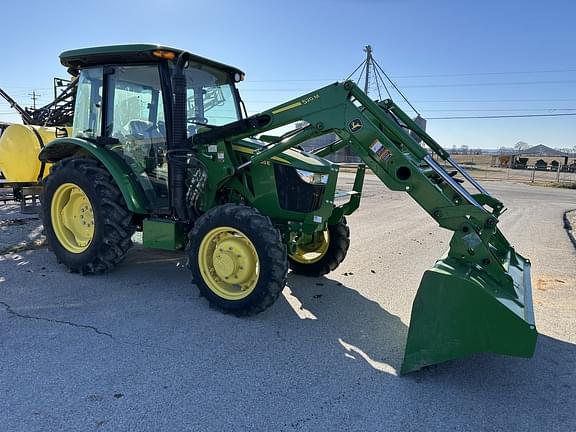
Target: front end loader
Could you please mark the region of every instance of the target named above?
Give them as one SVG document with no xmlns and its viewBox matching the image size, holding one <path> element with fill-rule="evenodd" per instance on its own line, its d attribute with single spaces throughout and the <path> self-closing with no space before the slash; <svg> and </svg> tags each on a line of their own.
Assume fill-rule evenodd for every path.
<svg viewBox="0 0 576 432">
<path fill-rule="evenodd" d="M 234 315 L 252 315 L 272 306 L 284 287 L 288 270 L 315 277 L 332 272 L 345 258 L 350 242 L 346 217 L 359 207 L 366 166 L 391 190 L 408 193 L 443 228 L 454 231 L 449 251 L 424 275 L 414 303 L 402 373 L 477 352 L 489 352 L 528 357 L 533 354 L 537 335 L 532 311 L 530 262 L 514 250 L 496 226 L 504 207 L 454 161 L 447 152 L 390 100 L 373 101 L 350 80 L 330 85 L 253 116 L 246 116 L 236 84 L 245 78 L 241 70 L 176 49 L 154 45 L 122 45 L 66 51 L 61 56 L 61 62 L 78 76 L 72 136 L 53 140 L 40 151 L 40 161 L 52 164 L 51 173 L 44 179 L 43 214 L 47 238 L 58 260 L 74 272 L 93 274 L 111 270 L 126 257 L 134 231 L 143 231 L 143 245 L 159 249 L 186 249 L 194 283 L 213 306 Z M 339 166 L 324 157 L 347 146 L 361 158 L 349 200 L 341 205 L 335 202 Z M 309 154 L 298 147 L 306 140 L 333 132 L 339 139 Z M 307 125 L 279 136 L 265 135 L 271 131 L 298 122 Z M 449 165 L 468 183 L 468 189 L 444 169 L 438 159 Z"/>
</svg>

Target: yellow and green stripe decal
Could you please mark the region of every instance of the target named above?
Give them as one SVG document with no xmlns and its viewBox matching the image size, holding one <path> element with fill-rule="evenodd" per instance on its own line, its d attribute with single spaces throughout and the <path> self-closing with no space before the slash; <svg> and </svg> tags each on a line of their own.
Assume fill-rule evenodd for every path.
<svg viewBox="0 0 576 432">
<path fill-rule="evenodd" d="M 277 109 L 277 110 L 272 111 L 272 114 L 276 114 L 287 111 L 291 109 L 296 108 L 302 105 L 302 102 L 299 101 L 285 106 Z"/>
<path fill-rule="evenodd" d="M 233 145 L 232 148 L 235 152 L 236 151 L 243 153 L 253 155 L 256 151 L 257 150 L 247 147 L 245 147 L 237 145 Z M 272 160 L 288 164 L 289 163 L 287 160 L 274 156 L 276 157 L 272 157 Z"/>
</svg>

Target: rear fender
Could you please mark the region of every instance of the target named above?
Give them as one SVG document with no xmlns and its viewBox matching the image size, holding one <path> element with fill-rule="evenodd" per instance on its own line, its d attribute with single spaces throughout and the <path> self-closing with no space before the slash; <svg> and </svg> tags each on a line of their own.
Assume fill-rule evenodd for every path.
<svg viewBox="0 0 576 432">
<path fill-rule="evenodd" d="M 133 213 L 144 214 L 148 213 L 149 204 L 144 192 L 130 168 L 122 158 L 114 152 L 106 148 L 82 139 L 66 137 L 56 139 L 48 143 L 42 150 L 39 155 L 39 159 L 44 162 L 54 163 L 68 157 L 80 154 L 86 154 L 96 159 L 101 162 L 112 176 L 123 196 L 128 209 Z"/>
</svg>

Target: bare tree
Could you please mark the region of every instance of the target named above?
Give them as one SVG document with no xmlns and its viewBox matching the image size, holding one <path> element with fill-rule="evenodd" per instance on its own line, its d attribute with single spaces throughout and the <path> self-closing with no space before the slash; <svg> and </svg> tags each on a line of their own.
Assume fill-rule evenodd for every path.
<svg viewBox="0 0 576 432">
<path fill-rule="evenodd" d="M 514 149 L 515 149 L 519 151 L 525 150 L 525 149 L 529 148 L 529 144 L 525 142 L 521 141 L 519 141 L 514 145 Z"/>
</svg>

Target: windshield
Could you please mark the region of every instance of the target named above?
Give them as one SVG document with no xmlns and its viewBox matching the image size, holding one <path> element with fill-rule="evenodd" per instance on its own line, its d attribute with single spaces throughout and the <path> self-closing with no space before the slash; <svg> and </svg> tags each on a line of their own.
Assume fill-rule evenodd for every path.
<svg viewBox="0 0 576 432">
<path fill-rule="evenodd" d="M 219 126 L 235 121 L 239 119 L 239 112 L 238 105 L 232 83 L 229 74 L 222 71 L 203 69 L 192 66 L 185 69 L 186 80 L 187 84 L 187 104 L 188 136 L 194 135 L 197 127 L 203 124 Z"/>
</svg>

